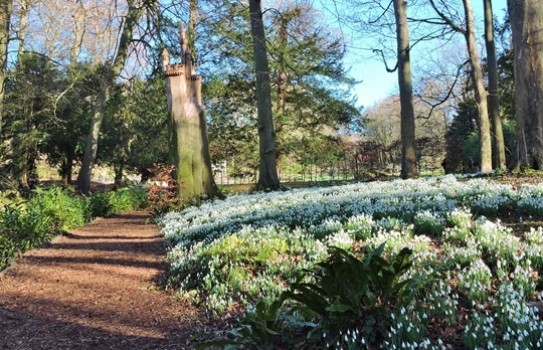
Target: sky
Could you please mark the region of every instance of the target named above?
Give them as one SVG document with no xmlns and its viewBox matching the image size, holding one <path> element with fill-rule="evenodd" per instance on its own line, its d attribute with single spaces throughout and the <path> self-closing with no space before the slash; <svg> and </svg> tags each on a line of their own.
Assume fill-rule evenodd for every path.
<svg viewBox="0 0 543 350">
<path fill-rule="evenodd" d="M 387 73 L 381 57 L 366 50 L 365 51 L 349 48 L 345 61 L 345 66 L 350 68 L 350 75 L 357 80 L 361 81 L 355 88 L 353 93 L 358 99 L 358 103 L 367 109 L 381 100 L 391 95 L 396 94 L 398 90 L 397 83 L 397 72 L 391 73 Z M 483 0 L 473 0 L 474 12 L 474 16 L 477 28 L 477 37 L 480 38 L 480 46 L 482 50 L 484 44 L 482 40 L 483 30 Z M 425 54 L 424 50 L 429 50 L 423 46 L 413 50 L 411 57 L 413 66 L 412 71 L 414 78 L 418 75 L 416 58 Z M 493 0 L 494 15 L 501 20 L 505 12 L 506 6 L 506 0 Z M 361 47 L 372 47 L 371 40 L 362 42 L 358 39 L 351 43 L 352 46 Z M 393 61 L 389 61 L 389 65 L 394 65 Z"/>
</svg>

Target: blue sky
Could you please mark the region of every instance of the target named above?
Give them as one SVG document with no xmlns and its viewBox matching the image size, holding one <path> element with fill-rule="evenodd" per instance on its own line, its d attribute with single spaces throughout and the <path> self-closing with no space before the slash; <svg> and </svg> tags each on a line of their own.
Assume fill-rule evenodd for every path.
<svg viewBox="0 0 543 350">
<path fill-rule="evenodd" d="M 397 85 L 397 73 L 387 73 L 382 60 L 372 52 L 350 49 L 346 57 L 345 65 L 350 68 L 350 74 L 353 78 L 363 81 L 355 87 L 354 93 L 358 98 L 358 102 L 366 108 L 370 107 L 379 101 L 393 94 L 398 90 Z M 477 29 L 477 35 L 482 41 L 483 29 L 483 0 L 473 0 L 474 13 Z M 494 15 L 501 19 L 506 8 L 506 0 L 493 0 Z M 413 74 L 416 79 L 417 72 L 417 57 L 425 54 L 424 50 L 428 50 L 427 47 L 422 46 L 417 50 L 413 50 L 411 58 L 413 62 Z M 358 45 L 359 38 L 352 46 L 372 47 L 371 41 L 362 42 Z M 388 65 L 393 65 L 391 60 Z M 463 41 L 460 42 L 465 45 Z"/>
</svg>

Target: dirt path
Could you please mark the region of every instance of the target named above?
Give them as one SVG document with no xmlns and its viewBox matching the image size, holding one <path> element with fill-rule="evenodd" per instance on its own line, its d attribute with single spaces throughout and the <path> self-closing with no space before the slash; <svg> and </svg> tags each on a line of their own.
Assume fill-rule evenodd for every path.
<svg viewBox="0 0 543 350">
<path fill-rule="evenodd" d="M 191 330 L 199 324 L 197 311 L 181 305 L 164 292 L 156 289 L 156 280 L 165 268 L 163 261 L 165 246 L 158 233 L 158 228 L 150 223 L 146 223 L 147 217 L 144 213 L 132 213 L 112 218 L 99 218 L 87 226 L 61 237 L 48 247 L 32 250 L 20 259 L 15 267 L 0 278 L 0 349 L 190 349 Z"/>
</svg>

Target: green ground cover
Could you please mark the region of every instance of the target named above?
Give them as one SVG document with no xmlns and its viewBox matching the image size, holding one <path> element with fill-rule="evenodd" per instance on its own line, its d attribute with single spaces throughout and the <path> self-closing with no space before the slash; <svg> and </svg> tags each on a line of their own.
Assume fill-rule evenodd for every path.
<svg viewBox="0 0 543 350">
<path fill-rule="evenodd" d="M 519 226 L 543 218 L 543 184 L 515 186 L 479 179 L 458 179 L 452 176 L 413 180 L 365 183 L 322 188 L 299 189 L 283 192 L 237 195 L 165 215 L 159 220 L 164 235 L 170 242 L 171 283 L 182 296 L 205 307 L 210 313 L 238 323 L 218 344 L 248 348 L 423 349 L 540 349 L 543 343 L 543 323 L 537 310 L 543 289 L 540 277 L 542 267 L 543 227 Z"/>
</svg>

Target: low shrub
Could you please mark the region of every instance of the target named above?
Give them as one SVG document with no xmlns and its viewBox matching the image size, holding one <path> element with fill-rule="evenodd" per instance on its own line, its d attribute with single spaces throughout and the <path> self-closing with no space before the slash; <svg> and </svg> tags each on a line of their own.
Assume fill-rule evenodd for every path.
<svg viewBox="0 0 543 350">
<path fill-rule="evenodd" d="M 86 202 L 82 198 L 69 195 L 65 189 L 56 186 L 46 190 L 38 188 L 33 196 L 29 200 L 27 205 L 30 211 L 38 212 L 40 216 L 48 217 L 51 220 L 52 230 L 67 230 L 84 225 L 87 220 L 86 209 Z"/>
<path fill-rule="evenodd" d="M 98 192 L 87 198 L 87 209 L 89 217 L 101 217 L 109 215 L 113 212 L 111 204 L 109 194 L 105 193 Z"/>
<path fill-rule="evenodd" d="M 147 193 L 142 187 L 138 186 L 132 186 L 124 188 L 108 193 L 110 209 L 110 214 L 115 214 L 128 211 L 143 209 L 147 206 Z"/>
<path fill-rule="evenodd" d="M 110 215 L 126 211 L 142 209 L 146 206 L 146 191 L 140 187 L 135 186 L 108 193 L 97 193 L 87 198 L 80 197 L 71 195 L 66 189 L 57 186 L 46 189 L 37 189 L 27 201 L 19 197 L 13 198 L 13 195 L 0 201 L 0 270 L 9 265 L 10 260 L 19 254 L 47 241 L 53 236 L 61 232 L 82 226 L 93 217 Z"/>
<path fill-rule="evenodd" d="M 35 208 L 27 206 L 27 203 L 4 206 L 0 216 L 0 270 L 9 265 L 10 260 L 20 253 L 30 249 L 35 246 L 43 243 L 50 239 L 51 235 L 56 231 L 52 229 L 54 220 L 50 217 L 39 211 Z"/>
<path fill-rule="evenodd" d="M 90 217 L 110 216 L 124 212 L 143 209 L 147 207 L 147 192 L 140 186 L 134 185 L 134 186 L 123 188 L 115 191 L 104 193 L 98 192 L 93 194 L 87 198 L 87 210 Z"/>
</svg>

